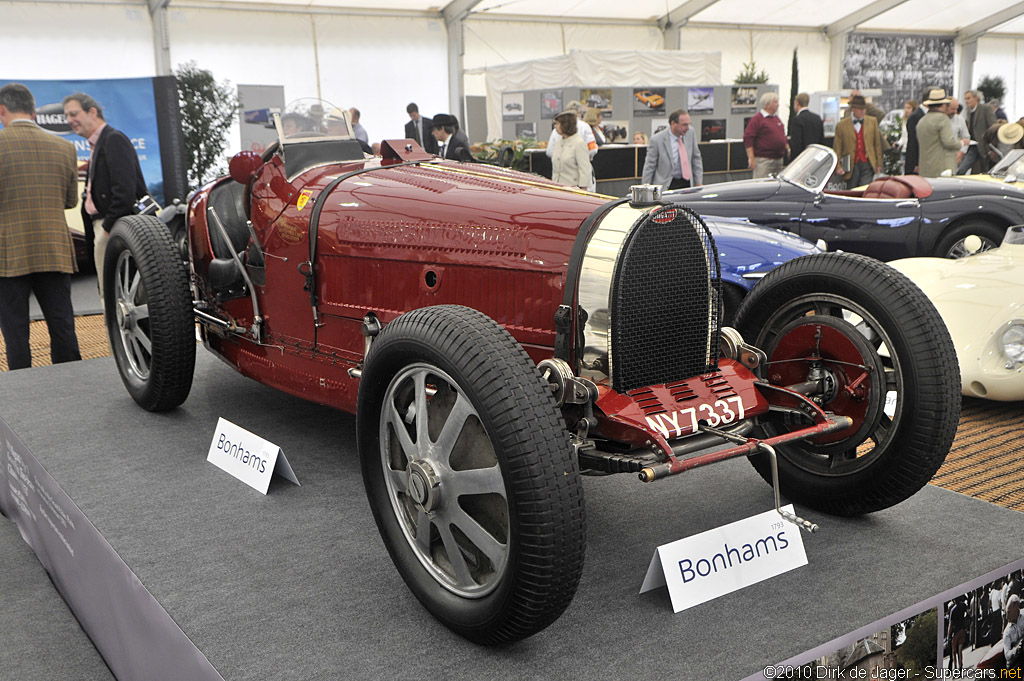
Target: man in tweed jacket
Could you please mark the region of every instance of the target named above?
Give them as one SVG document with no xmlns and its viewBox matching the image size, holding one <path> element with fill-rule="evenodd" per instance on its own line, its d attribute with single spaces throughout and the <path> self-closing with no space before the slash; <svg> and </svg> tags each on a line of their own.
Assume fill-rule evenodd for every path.
<svg viewBox="0 0 1024 681">
<path fill-rule="evenodd" d="M 77 171 L 75 150 L 71 143 L 41 129 L 35 122 L 35 103 L 32 94 L 23 84 L 10 83 L 0 89 L 0 164 L 0 327 L 5 341 L 8 366 L 13 370 L 32 366 L 29 339 L 29 293 L 34 293 L 46 320 L 50 337 L 51 361 L 57 363 L 81 359 L 75 328 L 70 291 L 70 274 L 76 269 L 73 248 L 63 211 L 77 205 Z"/>
</svg>

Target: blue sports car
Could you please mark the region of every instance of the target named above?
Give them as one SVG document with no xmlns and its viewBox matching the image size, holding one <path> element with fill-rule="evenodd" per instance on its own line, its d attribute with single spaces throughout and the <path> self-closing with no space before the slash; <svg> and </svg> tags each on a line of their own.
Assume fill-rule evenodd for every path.
<svg viewBox="0 0 1024 681">
<path fill-rule="evenodd" d="M 731 323 L 733 316 L 744 296 L 757 282 L 775 267 L 800 256 L 823 252 L 825 249 L 791 233 L 772 228 L 762 227 L 741 219 L 710 216 L 702 216 L 714 236 L 718 248 L 722 273 L 723 299 L 725 310 L 725 323 Z"/>
</svg>

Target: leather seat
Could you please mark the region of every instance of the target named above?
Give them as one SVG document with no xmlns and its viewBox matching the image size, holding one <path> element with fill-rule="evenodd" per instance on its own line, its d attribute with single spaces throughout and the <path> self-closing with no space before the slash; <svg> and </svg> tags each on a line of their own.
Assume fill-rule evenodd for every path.
<svg viewBox="0 0 1024 681">
<path fill-rule="evenodd" d="M 212 217 L 208 217 L 208 229 L 214 253 L 217 258 L 231 258 L 231 252 L 240 253 L 245 249 L 250 237 L 248 229 L 244 200 L 245 186 L 237 182 L 231 181 L 220 184 L 211 191 L 208 201 L 208 208 L 216 213 L 229 235 L 230 245 L 226 244 Z"/>
<path fill-rule="evenodd" d="M 215 257 L 209 264 L 207 275 L 212 287 L 221 299 L 244 295 L 244 279 L 231 253 L 238 253 L 245 261 L 245 250 L 250 239 L 244 203 L 245 186 L 237 182 L 229 181 L 219 185 L 211 191 L 208 201 L 208 216 L 207 225 L 209 236 Z M 227 232 L 230 243 L 226 243 L 210 212 L 215 213 Z"/>
<path fill-rule="evenodd" d="M 908 199 L 913 198 L 913 193 L 910 187 L 906 184 L 893 177 L 884 177 L 876 180 L 871 183 L 863 193 L 862 198 L 869 199 Z"/>
</svg>

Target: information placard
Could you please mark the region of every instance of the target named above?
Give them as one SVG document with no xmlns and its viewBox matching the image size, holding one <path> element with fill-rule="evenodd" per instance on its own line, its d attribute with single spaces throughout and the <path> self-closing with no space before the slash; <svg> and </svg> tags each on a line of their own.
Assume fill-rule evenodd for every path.
<svg viewBox="0 0 1024 681">
<path fill-rule="evenodd" d="M 658 547 L 653 556 L 640 593 L 667 585 L 674 613 L 778 575 L 808 563 L 799 528 L 782 518 L 774 509 L 773 510 Z M 794 514 L 793 505 L 788 505 L 783 509 Z"/>
<path fill-rule="evenodd" d="M 297 485 L 300 484 L 280 447 L 220 417 L 218 422 L 208 454 L 207 460 L 262 493 L 267 494 L 271 477 L 276 473 Z"/>
</svg>

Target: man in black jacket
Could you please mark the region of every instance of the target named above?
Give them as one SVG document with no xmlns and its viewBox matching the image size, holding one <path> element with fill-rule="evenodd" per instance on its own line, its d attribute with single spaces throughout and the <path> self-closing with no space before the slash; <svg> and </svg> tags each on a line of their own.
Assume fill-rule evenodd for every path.
<svg viewBox="0 0 1024 681">
<path fill-rule="evenodd" d="M 465 133 L 459 129 L 457 118 L 453 115 L 441 113 L 434 116 L 432 124 L 434 137 L 437 141 L 439 149 L 438 154 L 445 159 L 452 159 L 467 162 L 474 162 L 468 139 Z"/>
<path fill-rule="evenodd" d="M 127 136 L 106 123 L 101 106 L 90 96 L 84 93 L 75 93 L 63 98 L 64 113 L 69 125 L 75 133 L 87 139 L 92 150 L 82 210 L 87 242 L 91 242 L 99 283 L 101 301 L 103 296 L 103 260 L 108 234 L 119 218 L 136 213 L 135 203 L 148 193 L 136 151 Z"/>
<path fill-rule="evenodd" d="M 405 124 L 405 138 L 414 140 L 421 145 L 426 152 L 436 154 L 438 151 L 437 142 L 432 134 L 433 122 L 431 118 L 420 115 L 418 107 L 416 103 L 410 103 L 407 107 L 407 113 L 411 120 Z"/>
<path fill-rule="evenodd" d="M 916 128 L 918 123 L 924 116 L 927 112 L 927 107 L 919 106 L 908 117 L 906 121 L 907 139 L 905 154 L 905 174 L 918 174 L 918 170 L 920 154 L 920 147 L 918 141 Z M 927 88 L 925 91 L 921 101 L 927 99 L 932 88 Z"/>
<path fill-rule="evenodd" d="M 821 117 L 808 109 L 809 97 L 808 93 L 799 93 L 794 100 L 794 109 L 796 113 L 789 125 L 790 141 L 790 150 L 791 158 L 795 159 L 806 147 L 812 144 L 822 144 L 824 140 L 823 123 Z"/>
</svg>

